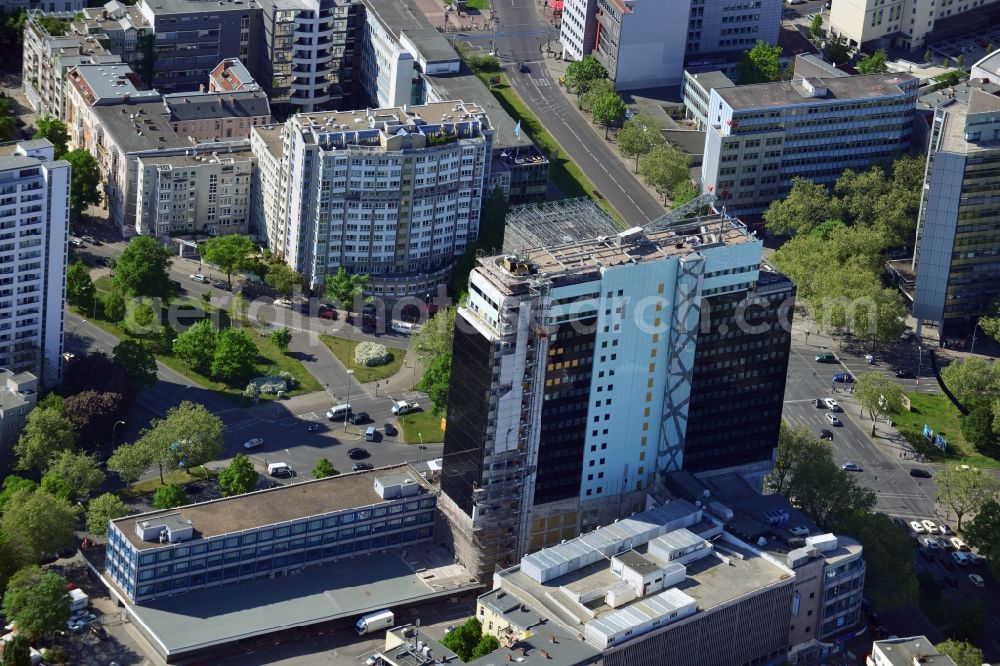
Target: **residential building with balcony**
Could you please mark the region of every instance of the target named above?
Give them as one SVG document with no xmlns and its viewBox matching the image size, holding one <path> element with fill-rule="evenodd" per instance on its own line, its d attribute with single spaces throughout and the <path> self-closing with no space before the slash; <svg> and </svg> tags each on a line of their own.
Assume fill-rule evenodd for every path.
<svg viewBox="0 0 1000 666">
<path fill-rule="evenodd" d="M 0 469 L 12 470 L 16 461 L 13 449 L 26 423 L 27 416 L 37 403 L 38 395 L 38 378 L 29 372 L 15 373 L 5 368 L 0 368 Z"/>
<path fill-rule="evenodd" d="M 392 300 L 432 291 L 447 280 L 454 262 L 478 236 L 480 215 L 488 174 L 492 137 L 488 117 L 478 105 L 454 101 L 411 107 L 293 115 L 283 126 L 280 177 L 272 178 L 276 158 L 264 136 L 251 141 L 265 175 L 254 227 L 267 238 L 270 250 L 303 274 L 309 288 L 321 288 L 327 276 L 342 267 L 351 273 L 367 273 L 369 293 Z"/>
<path fill-rule="evenodd" d="M 250 47 L 252 22 L 261 20 L 261 7 L 256 0 L 223 0 L 216 2 L 201 0 L 140 0 L 138 7 L 155 34 L 150 85 L 163 93 L 186 92 L 196 91 L 221 61 L 232 58 L 252 63 L 255 56 Z"/>
<path fill-rule="evenodd" d="M 0 366 L 16 373 L 31 372 L 45 388 L 54 387 L 61 379 L 69 206 L 70 164 L 54 158 L 54 146 L 47 140 L 41 139 L 0 146 Z"/>
<path fill-rule="evenodd" d="M 366 472 L 340 475 L 176 508 L 125 517 L 110 522 L 105 572 L 119 594 L 135 604 L 158 599 L 251 580 L 269 579 L 340 560 L 430 542 L 435 518 L 436 497 L 423 477 L 405 465 Z"/>
<path fill-rule="evenodd" d="M 48 12 L 76 12 L 81 10 L 86 3 L 82 0 L 6 0 L 0 10 L 9 15 L 16 15 L 22 10 L 38 10 Z"/>
<path fill-rule="evenodd" d="M 256 30 L 254 41 L 256 53 L 250 67 L 269 96 L 274 114 L 282 120 L 295 113 L 309 113 L 324 110 L 346 109 L 358 107 L 359 76 L 364 16 L 363 7 L 358 0 L 257 0 L 262 8 L 261 25 Z"/>
<path fill-rule="evenodd" d="M 87 8 L 75 15 L 70 24 L 70 30 L 76 33 L 96 38 L 107 50 L 120 56 L 122 61 L 131 66 L 148 86 L 152 80 L 152 56 L 154 40 L 152 28 L 138 6 L 122 4 L 116 0 L 112 0 L 101 7 Z"/>
<path fill-rule="evenodd" d="M 441 507 L 452 528 L 458 559 L 486 579 L 496 565 L 509 566 L 521 556 L 641 509 L 650 488 L 667 472 L 688 468 L 705 477 L 735 471 L 758 487 L 771 464 L 779 426 L 795 287 L 761 262 L 761 242 L 738 220 L 716 213 L 701 218 L 660 220 L 624 232 L 558 225 L 556 240 L 546 240 L 545 223 L 528 219 L 530 230 L 516 235 L 540 238 L 502 255 L 480 258 L 469 279 L 469 302 L 457 312 L 448 426 L 445 438 Z M 518 220 L 508 218 L 508 234 L 517 230 Z"/>
<path fill-rule="evenodd" d="M 916 274 L 913 314 L 921 324 L 937 326 L 940 339 L 962 338 L 972 334 L 980 317 L 987 313 L 991 304 L 1000 294 L 1000 225 L 1000 209 L 995 200 L 1000 191 L 1000 176 L 997 171 L 1000 160 L 1000 97 L 983 89 L 971 88 L 967 103 L 957 99 L 936 109 L 930 134 L 927 167 L 918 220 L 912 269 Z"/>
<path fill-rule="evenodd" d="M 757 221 L 771 202 L 788 194 L 793 178 L 800 177 L 831 186 L 845 169 L 863 170 L 877 163 L 886 162 L 910 146 L 919 80 L 905 72 L 854 76 L 796 76 L 793 80 L 713 89 L 710 96 L 708 125 L 701 169 L 702 192 L 715 194 L 730 213 Z"/>
<path fill-rule="evenodd" d="M 65 120 L 65 79 L 68 72 L 77 65 L 121 63 L 121 57 L 107 49 L 97 37 L 73 33 L 57 36 L 51 35 L 39 19 L 46 15 L 39 11 L 31 11 L 25 20 L 22 66 L 22 87 L 29 105 L 35 113 Z"/>
<path fill-rule="evenodd" d="M 273 123 L 269 101 L 265 92 L 258 90 L 214 91 L 191 93 L 178 93 L 163 95 L 164 114 L 175 134 L 194 143 L 249 139 L 251 127 Z"/>
</svg>

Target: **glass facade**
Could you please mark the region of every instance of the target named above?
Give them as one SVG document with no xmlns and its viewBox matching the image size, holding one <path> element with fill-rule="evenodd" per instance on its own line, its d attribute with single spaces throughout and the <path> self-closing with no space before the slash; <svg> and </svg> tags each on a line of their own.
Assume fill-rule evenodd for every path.
<svg viewBox="0 0 1000 666">
<path fill-rule="evenodd" d="M 212 586 L 282 574 L 307 566 L 362 554 L 377 553 L 392 548 L 431 541 L 436 510 L 436 496 L 424 494 L 368 506 L 332 512 L 215 536 L 142 549 L 137 548 L 121 530 L 132 528 L 141 515 L 112 524 L 109 530 L 106 571 L 131 600 L 138 602 L 180 594 Z"/>
<path fill-rule="evenodd" d="M 831 566 L 827 566 L 824 571 L 824 593 L 822 619 L 818 638 L 828 638 L 855 625 L 859 621 L 866 569 L 865 562 L 860 552 L 854 559 Z"/>
</svg>

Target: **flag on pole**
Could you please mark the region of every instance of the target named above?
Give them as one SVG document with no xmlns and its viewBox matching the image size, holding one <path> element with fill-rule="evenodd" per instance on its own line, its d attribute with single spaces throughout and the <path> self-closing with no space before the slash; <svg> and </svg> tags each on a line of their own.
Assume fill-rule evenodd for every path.
<svg viewBox="0 0 1000 666">
<path fill-rule="evenodd" d="M 514 132 L 515 136 L 519 138 L 520 137 L 521 127 L 521 122 L 522 121 L 518 120 L 514 128 Z"/>
</svg>

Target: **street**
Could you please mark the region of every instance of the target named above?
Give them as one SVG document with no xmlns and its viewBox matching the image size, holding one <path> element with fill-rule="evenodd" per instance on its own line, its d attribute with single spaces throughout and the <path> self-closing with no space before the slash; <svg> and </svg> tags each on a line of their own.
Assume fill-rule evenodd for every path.
<svg viewBox="0 0 1000 666">
<path fill-rule="evenodd" d="M 497 32 L 496 49 L 511 85 L 525 104 L 546 128 L 569 158 L 578 165 L 596 189 L 596 193 L 606 199 L 629 225 L 639 225 L 665 214 L 663 206 L 644 188 L 614 154 L 609 146 L 595 134 L 587 119 L 577 111 L 558 88 L 558 84 L 549 73 L 543 58 L 544 45 L 549 41 L 544 31 L 551 31 L 553 51 L 559 48 L 557 32 L 547 19 L 540 14 L 535 0 L 508 0 L 492 4 L 497 18 Z M 516 61 L 526 62 L 530 68 L 530 73 L 517 72 Z M 484 48 L 485 42 L 477 38 L 471 42 L 476 48 Z"/>
</svg>

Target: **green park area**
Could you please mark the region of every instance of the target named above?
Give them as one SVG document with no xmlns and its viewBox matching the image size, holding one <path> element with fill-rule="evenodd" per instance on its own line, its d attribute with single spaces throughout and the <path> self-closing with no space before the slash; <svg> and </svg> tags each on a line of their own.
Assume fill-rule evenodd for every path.
<svg viewBox="0 0 1000 666">
<path fill-rule="evenodd" d="M 932 461 L 941 462 L 950 462 L 984 468 L 1000 468 L 1000 461 L 988 454 L 995 453 L 992 449 L 978 449 L 968 442 L 962 433 L 960 412 L 944 393 L 927 394 L 923 393 L 907 393 L 912 408 L 892 416 L 894 425 L 907 441 Z M 924 434 L 924 425 L 929 426 L 936 436 L 940 434 L 948 443 L 943 453 Z"/>
<path fill-rule="evenodd" d="M 444 441 L 444 432 L 441 428 L 442 415 L 436 415 L 430 411 L 413 412 L 398 419 L 404 440 L 408 444 L 417 444 L 438 443 Z"/>
<path fill-rule="evenodd" d="M 355 362 L 355 349 L 360 342 L 321 334 L 320 339 L 346 369 L 353 371 L 355 379 L 361 384 L 387 379 L 401 370 L 405 354 L 403 349 L 386 348 L 391 358 L 388 362 L 380 365 L 370 366 L 361 365 Z"/>
</svg>

